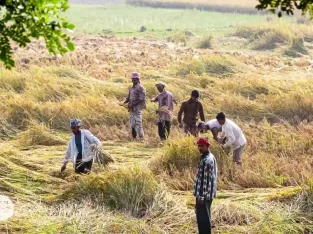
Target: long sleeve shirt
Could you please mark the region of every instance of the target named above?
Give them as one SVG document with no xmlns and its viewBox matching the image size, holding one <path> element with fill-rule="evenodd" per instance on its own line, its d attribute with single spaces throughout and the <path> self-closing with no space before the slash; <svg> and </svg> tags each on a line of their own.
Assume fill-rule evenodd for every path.
<svg viewBox="0 0 313 234">
<path fill-rule="evenodd" d="M 200 119 L 204 122 L 205 120 L 203 108 L 203 105 L 198 101 L 193 101 L 192 99 L 188 99 L 190 100 L 183 102 L 180 109 L 178 113 L 178 122 L 181 123 L 182 121 L 182 116 L 184 113 L 183 121 L 185 124 L 190 125 L 194 125 L 197 123 L 198 119 L 198 115 L 200 115 Z"/>
<path fill-rule="evenodd" d="M 129 94 L 126 100 L 126 102 L 130 104 L 132 106 L 131 110 L 134 111 L 138 111 L 142 110 L 146 108 L 146 91 L 144 87 L 140 84 L 138 84 L 134 86 L 129 90 Z"/>
<path fill-rule="evenodd" d="M 98 147 L 101 147 L 101 143 L 99 139 L 93 135 L 90 131 L 86 130 L 81 130 L 81 135 L 82 155 L 82 160 L 83 162 L 87 162 L 93 159 L 95 155 L 90 146 L 95 143 Z M 75 135 L 73 135 L 70 140 L 69 142 L 64 161 L 64 163 L 69 163 L 67 162 L 72 161 L 74 166 L 79 152 L 77 148 L 75 139 Z"/>
<path fill-rule="evenodd" d="M 226 119 L 225 123 L 222 127 L 222 132 L 221 137 L 224 138 L 226 137 L 226 141 L 224 145 L 224 147 L 231 147 L 233 151 L 234 150 L 235 150 L 246 144 L 247 141 L 242 131 L 238 125 L 232 121 L 228 119 Z"/>
<path fill-rule="evenodd" d="M 173 95 L 169 92 L 165 90 L 157 96 L 154 100 L 154 101 L 158 101 L 159 104 L 159 108 L 164 107 L 166 107 L 169 112 L 173 112 L 174 108 L 173 99 Z M 159 111 L 159 121 L 172 121 L 172 116 L 168 113 L 163 111 Z"/>
<path fill-rule="evenodd" d="M 207 200 L 212 200 L 216 197 L 217 185 L 217 165 L 216 160 L 214 156 L 211 152 L 205 152 L 201 157 L 194 185 L 194 196 L 198 199 L 202 201 Z"/>
</svg>

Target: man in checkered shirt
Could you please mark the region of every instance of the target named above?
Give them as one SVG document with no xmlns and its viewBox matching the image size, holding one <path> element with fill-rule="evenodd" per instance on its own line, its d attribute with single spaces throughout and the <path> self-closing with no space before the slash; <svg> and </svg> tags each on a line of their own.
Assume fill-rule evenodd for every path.
<svg viewBox="0 0 313 234">
<path fill-rule="evenodd" d="M 194 185 L 194 195 L 196 198 L 196 214 L 198 226 L 199 234 L 211 234 L 211 207 L 213 199 L 216 197 L 217 183 L 217 165 L 216 160 L 213 154 L 209 150 L 210 144 L 207 139 L 199 138 L 197 142 L 198 148 L 201 155 L 202 153 Z"/>
</svg>

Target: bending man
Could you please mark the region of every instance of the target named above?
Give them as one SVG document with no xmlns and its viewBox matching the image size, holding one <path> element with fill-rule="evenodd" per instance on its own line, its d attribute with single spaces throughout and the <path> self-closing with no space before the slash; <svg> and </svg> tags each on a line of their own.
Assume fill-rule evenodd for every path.
<svg viewBox="0 0 313 234">
<path fill-rule="evenodd" d="M 70 121 L 70 125 L 73 135 L 70 140 L 68 146 L 65 157 L 63 165 L 61 168 L 62 173 L 66 168 L 67 162 L 72 161 L 75 169 L 75 173 L 81 174 L 85 172 L 85 174 L 90 172 L 92 168 L 93 159 L 95 155 L 94 152 L 95 148 L 100 148 L 101 144 L 100 140 L 93 135 L 90 131 L 86 130 L 80 129 L 81 125 L 81 121 L 78 119 L 74 119 Z"/>
<path fill-rule="evenodd" d="M 246 144 L 247 141 L 242 131 L 238 125 L 232 121 L 226 118 L 225 114 L 221 112 L 216 116 L 217 120 L 222 127 L 222 133 L 220 139 L 219 137 L 219 141 L 223 146 L 224 147 L 231 147 L 231 148 L 233 152 L 233 160 L 236 164 L 241 165 L 242 163 L 242 158 L 243 154 Z"/>
</svg>

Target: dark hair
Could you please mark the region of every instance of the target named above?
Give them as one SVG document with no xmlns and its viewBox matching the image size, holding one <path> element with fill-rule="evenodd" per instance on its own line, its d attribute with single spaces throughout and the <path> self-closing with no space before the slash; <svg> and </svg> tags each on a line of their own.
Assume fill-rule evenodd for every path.
<svg viewBox="0 0 313 234">
<path fill-rule="evenodd" d="M 224 120 L 226 117 L 224 113 L 222 112 L 221 112 L 217 114 L 216 119 L 219 120 Z"/>
<path fill-rule="evenodd" d="M 197 90 L 193 90 L 191 94 L 192 97 L 199 98 L 200 96 L 200 92 Z"/>
</svg>

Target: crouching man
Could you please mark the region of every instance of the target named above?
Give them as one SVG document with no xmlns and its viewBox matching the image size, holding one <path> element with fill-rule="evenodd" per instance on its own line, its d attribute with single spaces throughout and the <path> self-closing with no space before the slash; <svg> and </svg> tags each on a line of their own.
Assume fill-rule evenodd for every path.
<svg viewBox="0 0 313 234">
<path fill-rule="evenodd" d="M 68 161 L 72 161 L 75 169 L 75 173 L 82 174 L 86 174 L 91 172 L 93 161 L 95 155 L 94 150 L 101 147 L 101 143 L 99 139 L 94 136 L 90 131 L 86 130 L 80 129 L 81 125 L 81 121 L 78 119 L 74 119 L 70 121 L 70 125 L 73 135 L 70 140 L 68 146 L 65 157 L 63 165 L 61 168 L 61 172 L 65 171 Z"/>
<path fill-rule="evenodd" d="M 199 138 L 197 142 L 198 148 L 201 155 L 200 161 L 194 185 L 194 195 L 196 198 L 196 215 L 198 226 L 199 234 L 211 234 L 211 207 L 213 200 L 216 196 L 217 184 L 217 165 L 216 160 L 213 154 L 209 150 L 210 145 L 207 139 Z"/>
</svg>

